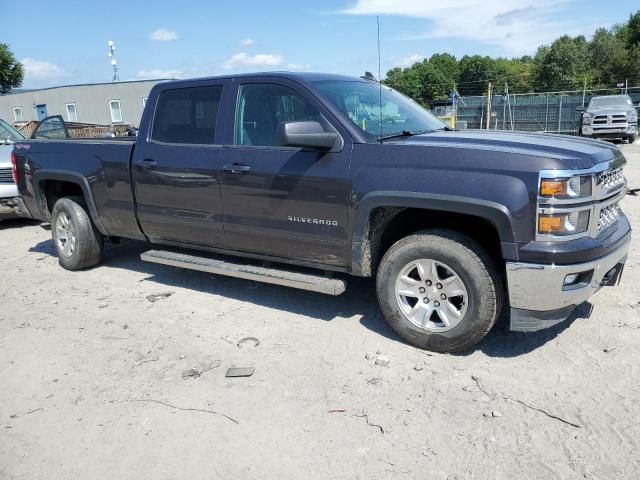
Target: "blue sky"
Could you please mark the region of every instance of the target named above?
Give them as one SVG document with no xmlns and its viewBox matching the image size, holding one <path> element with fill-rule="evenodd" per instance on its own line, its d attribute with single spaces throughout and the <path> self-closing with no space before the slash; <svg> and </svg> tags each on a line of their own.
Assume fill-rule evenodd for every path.
<svg viewBox="0 0 640 480">
<path fill-rule="evenodd" d="M 563 33 L 589 35 L 598 27 L 626 21 L 632 11 L 640 8 L 636 0 L 619 0 L 614 3 L 601 0 L 354 0 L 297 1 L 289 0 L 183 1 L 171 0 L 111 2 L 33 0 L 26 2 L 0 0 L 0 42 L 8 43 L 27 69 L 23 87 L 34 88 L 65 84 L 110 81 L 112 76 L 107 40 L 115 41 L 121 80 L 152 78 L 185 78 L 248 71 L 283 70 L 306 70 L 360 75 L 369 70 L 377 73 L 376 30 L 375 16 L 380 14 L 383 72 L 394 66 L 405 66 L 437 52 L 448 52 L 459 57 L 465 54 L 516 56 L 533 53 L 539 44 L 549 42 Z"/>
</svg>

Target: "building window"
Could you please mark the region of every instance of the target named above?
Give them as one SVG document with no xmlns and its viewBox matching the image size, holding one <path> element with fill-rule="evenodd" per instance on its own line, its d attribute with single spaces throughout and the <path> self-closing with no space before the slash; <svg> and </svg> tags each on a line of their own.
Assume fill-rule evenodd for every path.
<svg viewBox="0 0 640 480">
<path fill-rule="evenodd" d="M 112 123 L 118 123 L 123 121 L 120 100 L 111 100 L 109 102 L 111 119 Z"/>
<path fill-rule="evenodd" d="M 142 97 L 142 105 L 144 109 L 146 106 L 146 102 L 147 104 L 148 97 Z"/>
<path fill-rule="evenodd" d="M 67 121 L 72 122 L 78 122 L 76 105 L 75 103 L 67 103 L 66 106 L 67 117 Z"/>
<path fill-rule="evenodd" d="M 23 116 L 22 107 L 14 107 L 13 109 L 14 121 L 17 122 L 22 122 L 24 121 Z"/>
</svg>

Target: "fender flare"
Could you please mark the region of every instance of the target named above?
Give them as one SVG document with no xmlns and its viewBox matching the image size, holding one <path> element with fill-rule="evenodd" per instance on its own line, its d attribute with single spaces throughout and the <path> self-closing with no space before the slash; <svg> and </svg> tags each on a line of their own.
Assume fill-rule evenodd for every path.
<svg viewBox="0 0 640 480">
<path fill-rule="evenodd" d="M 369 233 L 370 226 L 369 221 L 371 213 L 375 208 L 383 207 L 398 208 L 419 208 L 427 210 L 458 213 L 478 217 L 491 223 L 495 228 L 500 239 L 503 258 L 517 259 L 518 254 L 512 216 L 507 207 L 496 202 L 459 196 L 411 192 L 382 191 L 366 194 L 354 207 L 355 214 L 353 223 L 351 271 L 354 275 L 363 276 L 371 276 L 371 239 Z"/>
<path fill-rule="evenodd" d="M 81 188 L 85 200 L 92 220 L 101 234 L 108 236 L 108 233 L 102 224 L 98 213 L 88 180 L 79 173 L 65 170 L 42 169 L 36 171 L 33 175 L 32 182 L 36 204 L 41 211 L 42 218 L 49 218 L 50 215 L 46 207 L 46 198 L 40 187 L 41 182 L 48 180 L 57 180 L 64 181 L 76 184 Z"/>
</svg>

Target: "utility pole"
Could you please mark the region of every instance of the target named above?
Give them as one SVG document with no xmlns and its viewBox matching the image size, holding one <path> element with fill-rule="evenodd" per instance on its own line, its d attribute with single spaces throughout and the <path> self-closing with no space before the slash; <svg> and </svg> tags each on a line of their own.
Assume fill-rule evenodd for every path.
<svg viewBox="0 0 640 480">
<path fill-rule="evenodd" d="M 113 68 L 113 75 L 112 82 L 116 82 L 120 81 L 118 73 L 117 61 L 115 57 L 115 51 L 116 49 L 113 41 L 109 39 L 108 44 L 109 49 L 108 56 L 112 58 L 111 60 L 111 64 Z"/>
<path fill-rule="evenodd" d="M 505 87 L 508 106 L 508 109 L 510 121 L 510 128 L 512 132 L 514 130 L 513 123 L 513 117 L 512 106 L 510 100 L 510 96 L 508 88 L 508 85 L 505 81 Z M 515 94 L 514 96 L 514 104 L 515 102 Z"/>
<path fill-rule="evenodd" d="M 504 84 L 503 99 L 503 111 L 502 126 L 502 130 L 505 130 L 506 112 L 506 104 L 507 88 L 507 84 L 506 79 Z"/>
<path fill-rule="evenodd" d="M 492 84 L 490 81 L 488 84 L 488 94 L 486 118 L 486 127 L 488 131 L 490 128 L 491 113 L 492 95 Z"/>
<path fill-rule="evenodd" d="M 585 74 L 584 81 L 583 90 L 582 103 L 582 107 L 584 107 L 585 101 L 586 92 L 587 78 Z"/>
</svg>

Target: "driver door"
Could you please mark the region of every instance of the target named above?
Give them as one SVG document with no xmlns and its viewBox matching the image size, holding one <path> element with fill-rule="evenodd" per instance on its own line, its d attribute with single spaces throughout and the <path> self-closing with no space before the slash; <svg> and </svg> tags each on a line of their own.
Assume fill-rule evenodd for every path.
<svg viewBox="0 0 640 480">
<path fill-rule="evenodd" d="M 266 77 L 249 81 L 236 81 L 232 90 L 236 108 L 230 108 L 227 122 L 235 127 L 229 130 L 222 156 L 221 185 L 226 247 L 231 250 L 320 264 L 343 266 L 348 260 L 347 210 L 349 186 L 348 177 L 351 149 L 350 139 L 345 131 L 314 97 L 294 82 Z M 276 130 L 281 122 L 321 120 L 331 123 L 343 138 L 344 145 L 340 152 L 326 152 L 279 146 Z"/>
</svg>

